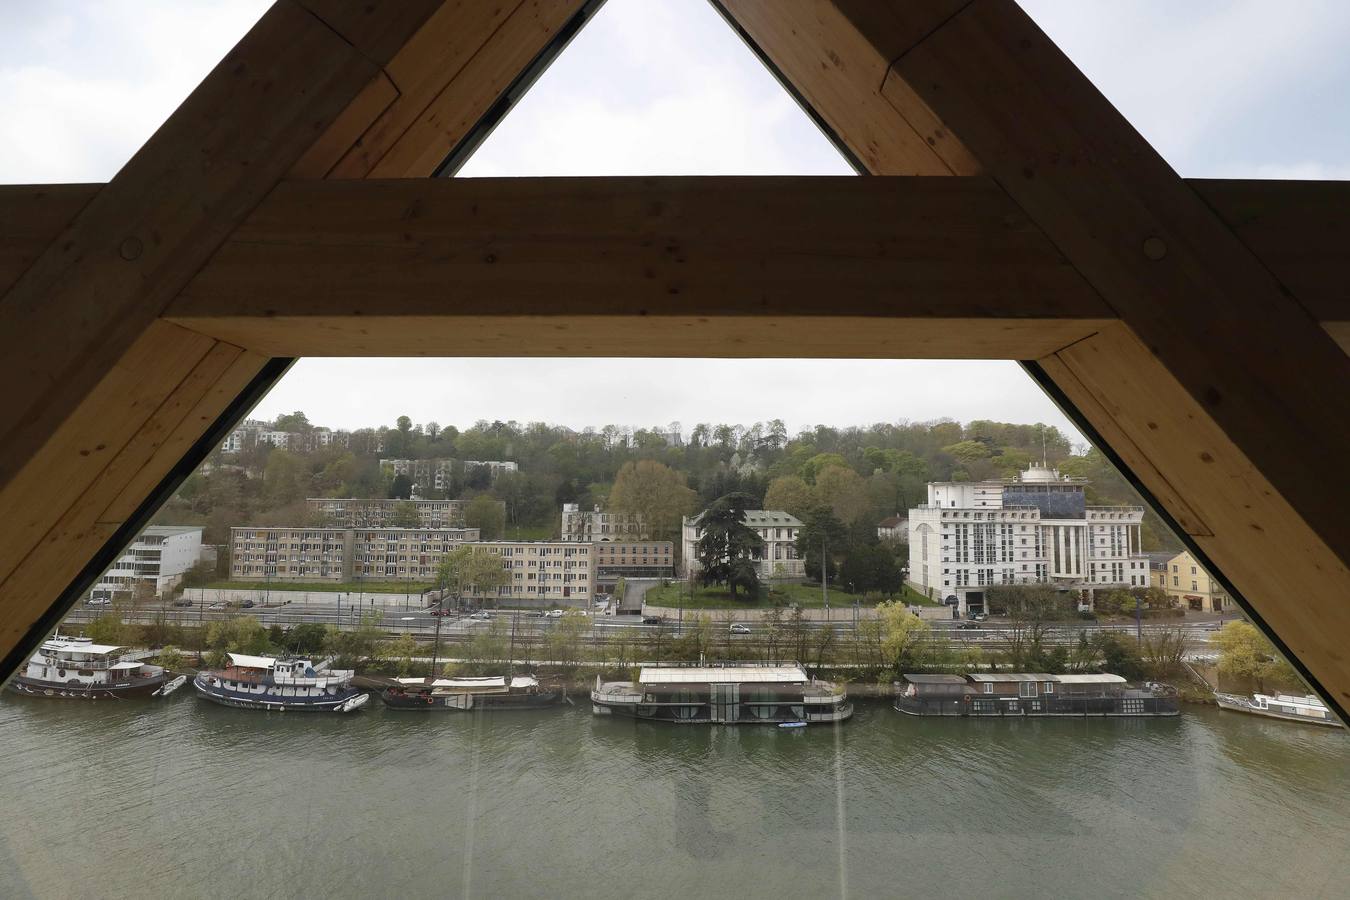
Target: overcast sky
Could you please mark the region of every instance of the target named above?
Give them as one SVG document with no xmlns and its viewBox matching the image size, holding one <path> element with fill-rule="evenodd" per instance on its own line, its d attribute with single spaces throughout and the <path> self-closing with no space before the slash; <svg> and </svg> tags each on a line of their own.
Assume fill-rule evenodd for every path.
<svg viewBox="0 0 1350 900">
<path fill-rule="evenodd" d="M 257 410 L 262 415 L 304 408 L 315 423 L 346 428 L 390 423 L 399 415 L 463 426 L 477 419 L 543 420 L 571 426 L 783 420 L 792 428 L 938 418 L 1068 423 L 1021 371 L 1012 363 L 936 361 L 442 360 L 309 360 L 299 362 Z M 1023 0 L 1032 15 L 1184 177 L 1350 178 L 1350 127 L 1345 95 L 1350 78 L 1350 0 L 1152 0 L 1127 3 L 1080 0 Z M 462 170 L 461 177 L 632 174 L 845 174 L 843 161 L 705 2 L 697 0 L 611 0 Z M 0 0 L 0 180 L 13 183 L 107 181 L 268 5 L 254 0 L 209 3 L 186 0 Z M 541 387 L 579 383 L 593 388 L 563 408 Z"/>
</svg>

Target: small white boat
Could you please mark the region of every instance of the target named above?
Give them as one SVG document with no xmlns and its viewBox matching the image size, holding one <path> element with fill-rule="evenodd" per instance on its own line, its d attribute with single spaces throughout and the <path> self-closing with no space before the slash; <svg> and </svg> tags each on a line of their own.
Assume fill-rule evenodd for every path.
<svg viewBox="0 0 1350 900">
<path fill-rule="evenodd" d="M 156 697 L 163 697 L 171 694 L 186 683 L 187 679 L 186 675 L 179 675 L 163 685 L 150 696 Z"/>
<path fill-rule="evenodd" d="M 786 722 L 777 724 L 779 728 L 790 729 L 803 728 L 807 727 L 808 723 L 803 721 L 796 721 L 794 722 Z"/>
<path fill-rule="evenodd" d="M 352 697 L 336 708 L 336 711 L 340 713 L 346 713 L 354 711 L 365 705 L 369 700 L 370 695 L 367 693 L 361 693 Z"/>
<path fill-rule="evenodd" d="M 1249 697 L 1215 692 L 1216 700 L 1221 709 L 1258 715 L 1291 721 L 1335 727 L 1344 727 L 1316 695 L 1296 696 L 1282 694 L 1268 695 L 1257 693 Z"/>
</svg>

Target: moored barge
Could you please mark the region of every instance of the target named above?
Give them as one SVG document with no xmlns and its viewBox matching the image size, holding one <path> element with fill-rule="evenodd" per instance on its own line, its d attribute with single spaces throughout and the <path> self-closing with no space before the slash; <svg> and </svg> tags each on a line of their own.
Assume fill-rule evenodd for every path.
<svg viewBox="0 0 1350 900">
<path fill-rule="evenodd" d="M 537 709 L 554 706 L 563 701 L 562 689 L 543 688 L 533 676 L 504 676 L 440 678 L 397 678 L 398 684 L 381 691 L 381 698 L 391 709 L 475 711 L 507 711 Z"/>
<path fill-rule="evenodd" d="M 1271 695 L 1256 693 L 1249 697 L 1215 692 L 1216 701 L 1221 709 L 1246 713 L 1284 720 L 1335 727 L 1345 727 L 1315 695 L 1296 696 L 1283 694 Z"/>
<path fill-rule="evenodd" d="M 102 699 L 150 696 L 160 689 L 168 676 L 162 667 L 124 658 L 130 651 L 119 646 L 96 644 L 87 638 L 64 638 L 57 636 L 44 642 L 28 662 L 24 672 L 15 675 L 9 687 L 17 693 L 35 696 L 70 699 Z"/>
<path fill-rule="evenodd" d="M 361 702 L 354 699 L 365 694 L 353 685 L 354 670 L 329 670 L 323 662 L 316 664 L 305 658 L 282 659 L 228 652 L 228 666 L 220 670 L 201 671 L 194 679 L 194 687 L 200 696 L 215 703 L 231 707 L 266 710 L 323 711 L 347 712 L 360 708 Z"/>
<path fill-rule="evenodd" d="M 851 717 L 853 708 L 841 686 L 809 677 L 800 664 L 727 663 L 692 666 L 643 666 L 635 682 L 597 682 L 591 694 L 593 713 L 683 724 L 770 724 L 793 723 L 811 724 L 841 722 Z"/>
<path fill-rule="evenodd" d="M 895 708 L 902 713 L 917 716 L 977 717 L 1168 717 L 1180 714 L 1176 692 L 1165 685 L 1133 687 L 1122 676 L 1111 674 L 980 673 L 964 675 L 937 675 L 905 674 L 896 686 Z"/>
</svg>

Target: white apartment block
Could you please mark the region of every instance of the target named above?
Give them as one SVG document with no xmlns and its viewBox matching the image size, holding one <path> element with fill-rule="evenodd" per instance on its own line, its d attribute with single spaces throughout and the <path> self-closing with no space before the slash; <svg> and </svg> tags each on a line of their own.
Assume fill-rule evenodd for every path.
<svg viewBox="0 0 1350 900">
<path fill-rule="evenodd" d="M 572 542 L 595 542 L 644 540 L 647 536 L 646 524 L 641 514 L 602 512 L 598 506 L 590 510 L 583 510 L 577 503 L 567 503 L 562 506 L 560 534 L 562 540 Z"/>
<path fill-rule="evenodd" d="M 455 528 L 464 526 L 464 511 L 469 501 L 461 500 L 417 500 L 333 498 L 308 498 L 306 502 L 310 513 L 332 525 L 348 527 L 384 527 L 390 524 L 397 509 L 403 504 L 411 503 L 416 507 L 422 528 Z M 504 515 L 505 501 L 495 501 L 502 509 Z"/>
<path fill-rule="evenodd" d="M 235 580 L 284 582 L 427 581 L 434 579 L 443 556 L 461 545 L 478 540 L 480 534 L 477 528 L 360 528 L 265 527 L 250 526 L 231 528 L 231 578 Z"/>
<path fill-rule="evenodd" d="M 380 462 L 381 468 L 388 468 L 396 475 L 404 475 L 413 481 L 415 492 L 421 493 L 433 490 L 438 491 L 448 491 L 453 484 L 454 465 L 456 460 L 445 458 L 437 458 L 420 460 L 402 459 L 389 459 L 381 458 Z"/>
<path fill-rule="evenodd" d="M 505 585 L 489 591 L 471 590 L 465 597 L 481 604 L 488 602 L 497 605 L 533 607 L 556 606 L 577 606 L 589 608 L 596 591 L 596 557 L 590 544 L 556 541 L 496 541 L 474 543 L 475 552 L 490 553 L 501 557 L 509 578 Z"/>
<path fill-rule="evenodd" d="M 479 460 L 463 460 L 463 466 L 466 474 L 476 469 L 485 468 L 489 470 L 490 478 L 495 481 L 501 474 L 518 472 L 518 464 L 513 461 Z"/>
<path fill-rule="evenodd" d="M 1057 471 L 1035 465 L 1013 480 L 957 483 L 941 482 L 928 484 L 928 503 L 909 511 L 909 584 L 936 601 L 955 599 L 960 612 L 984 606 L 984 588 L 996 585 L 1045 583 L 1090 592 L 1103 588 L 1149 586 L 1149 561 L 1139 546 L 1144 509 L 1136 506 L 1087 507 L 1084 492 L 1087 481 L 1059 475 Z"/>
<path fill-rule="evenodd" d="M 784 578 L 782 579 L 801 578 L 805 576 L 804 562 L 798 558 L 795 542 L 803 523 L 795 517 L 783 511 L 773 510 L 747 510 L 742 521 L 756 532 L 765 542 L 754 560 L 759 576 L 763 579 Z M 692 518 L 686 516 L 682 522 L 682 558 L 686 577 L 696 573 L 701 569 L 697 557 L 697 544 L 701 531 L 699 524 L 706 511 Z"/>
<path fill-rule="evenodd" d="M 91 597 L 113 599 L 134 597 L 137 585 L 142 585 L 157 598 L 178 584 L 183 574 L 202 558 L 202 526 L 148 526 L 99 579 L 91 589 Z"/>
</svg>

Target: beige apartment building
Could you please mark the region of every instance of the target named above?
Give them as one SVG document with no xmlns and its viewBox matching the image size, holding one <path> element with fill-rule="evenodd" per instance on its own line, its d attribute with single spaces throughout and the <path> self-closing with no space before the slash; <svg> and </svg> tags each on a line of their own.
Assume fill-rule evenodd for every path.
<svg viewBox="0 0 1350 900">
<path fill-rule="evenodd" d="M 804 561 L 798 558 L 795 540 L 804 523 L 782 510 L 747 510 L 742 521 L 764 540 L 763 547 L 753 559 L 760 579 L 787 579 L 802 578 L 805 574 Z M 700 523 L 707 510 L 693 517 L 684 517 L 682 521 L 682 546 L 684 573 L 689 577 L 701 570 L 697 555 L 697 544 L 701 534 Z"/>
<path fill-rule="evenodd" d="M 435 578 L 442 557 L 464 543 L 477 541 L 481 533 L 475 528 L 418 529 L 414 528 L 361 528 L 265 527 L 250 526 L 231 528 L 231 579 L 243 581 L 295 582 L 412 581 L 426 582 Z"/>
<path fill-rule="evenodd" d="M 1163 577 L 1162 587 L 1173 601 L 1184 610 L 1206 612 L 1223 612 L 1233 605 L 1231 598 L 1220 584 L 1209 575 L 1197 562 L 1188 551 L 1183 551 L 1168 561 Z"/>
<path fill-rule="evenodd" d="M 529 607 L 570 606 L 589 608 L 596 591 L 596 559 L 592 544 L 557 541 L 493 541 L 474 543 L 475 552 L 490 553 L 501 557 L 509 578 L 508 583 L 492 591 L 472 591 L 465 597 L 480 604 Z"/>
<path fill-rule="evenodd" d="M 363 528 L 378 528 L 390 525 L 399 505 L 411 503 L 417 508 L 421 527 L 431 529 L 464 527 L 464 511 L 469 501 L 461 500 L 419 500 L 328 498 L 308 498 L 306 502 L 312 515 L 332 526 Z M 494 501 L 500 505 L 504 516 L 505 506 L 504 501 Z"/>
<path fill-rule="evenodd" d="M 601 589 L 613 588 L 619 578 L 636 579 L 674 578 L 674 554 L 672 541 L 610 541 L 593 543 L 596 560 L 597 583 Z"/>
<path fill-rule="evenodd" d="M 641 514 L 602 512 L 598 506 L 588 510 L 581 509 L 578 503 L 563 504 L 561 516 L 560 536 L 563 541 L 583 542 L 640 541 L 647 536 L 646 524 Z"/>
</svg>

